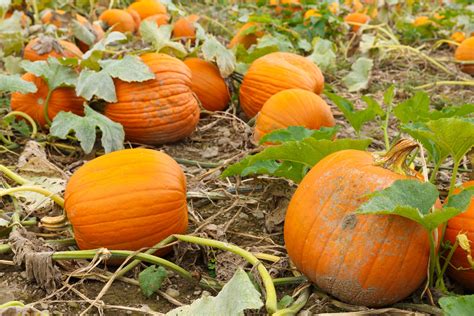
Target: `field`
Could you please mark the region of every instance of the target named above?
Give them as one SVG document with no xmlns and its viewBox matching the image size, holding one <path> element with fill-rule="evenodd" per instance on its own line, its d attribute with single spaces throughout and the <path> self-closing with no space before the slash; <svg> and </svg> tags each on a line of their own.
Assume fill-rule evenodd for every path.
<svg viewBox="0 0 474 316">
<path fill-rule="evenodd" d="M 0 313 L 12 314 L 255 315 L 472 315 L 474 308 L 474 261 L 471 256 L 474 233 L 474 150 L 474 4 L 469 1 L 253 1 L 239 2 L 215 1 L 179 2 L 150 0 L 106 2 L 33 0 L 0 3 L 0 238 Z"/>
</svg>

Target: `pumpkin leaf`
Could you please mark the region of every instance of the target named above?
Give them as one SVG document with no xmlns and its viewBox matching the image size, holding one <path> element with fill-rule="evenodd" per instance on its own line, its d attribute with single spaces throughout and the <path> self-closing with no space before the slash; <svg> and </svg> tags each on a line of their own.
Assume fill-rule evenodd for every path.
<svg viewBox="0 0 474 316">
<path fill-rule="evenodd" d="M 243 310 L 254 309 L 258 309 L 263 306 L 260 293 L 255 288 L 247 274 L 242 269 L 238 269 L 229 281 L 215 297 L 209 296 L 205 296 L 195 301 L 190 305 L 182 306 L 172 310 L 165 315 L 170 316 L 183 316 L 206 315 L 243 315 Z"/>
<path fill-rule="evenodd" d="M 262 37 L 258 39 L 258 42 L 256 46 L 257 49 L 272 48 L 276 51 L 280 51 L 285 52 L 293 50 L 293 44 L 289 41 L 287 37 L 281 34 L 277 33 L 273 34 L 275 35 L 267 34 Z M 249 31 L 253 28 L 251 28 L 245 31 Z"/>
<path fill-rule="evenodd" d="M 259 143 L 263 144 L 267 142 L 276 143 L 282 143 L 290 141 L 301 141 L 307 138 L 322 139 L 332 139 L 336 134 L 339 129 L 339 126 L 331 127 L 322 127 L 318 130 L 313 130 L 300 126 L 291 126 L 285 129 L 279 129 L 271 132 L 263 136 Z"/>
<path fill-rule="evenodd" d="M 111 77 L 120 79 L 120 80 L 128 82 L 141 82 L 156 78 L 154 74 L 149 68 L 139 57 L 130 55 L 126 55 L 123 59 L 117 60 L 103 60 L 99 61 L 99 63 L 105 72 L 109 74 Z"/>
<path fill-rule="evenodd" d="M 142 292 L 146 297 L 150 297 L 160 289 L 163 282 L 167 278 L 167 273 L 166 269 L 161 266 L 155 267 L 157 266 L 153 265 L 148 267 L 139 274 L 139 282 L 140 288 Z"/>
<path fill-rule="evenodd" d="M 370 200 L 360 206 L 356 213 L 359 214 L 383 214 L 398 215 L 412 220 L 423 226 L 427 231 L 431 231 L 437 228 L 441 224 L 446 222 L 451 218 L 458 215 L 466 210 L 470 202 L 470 198 L 474 195 L 474 190 L 467 190 L 463 191 L 457 196 L 450 197 L 455 200 L 441 209 L 430 212 L 438 197 L 439 193 L 435 185 L 428 182 L 421 182 L 417 180 L 408 179 L 404 180 L 396 180 L 390 187 L 374 193 L 370 195 Z"/>
<path fill-rule="evenodd" d="M 474 310 L 474 295 L 465 295 L 463 296 L 446 296 L 439 299 L 439 303 L 443 311 L 445 316 L 467 316 L 472 315 L 472 311 Z"/>
<path fill-rule="evenodd" d="M 365 57 L 359 57 L 351 67 L 351 72 L 346 75 L 342 80 L 350 92 L 354 92 L 362 90 L 367 88 L 368 86 L 370 74 L 373 66 L 373 60 Z"/>
<path fill-rule="evenodd" d="M 84 54 L 82 58 L 84 60 L 82 61 L 90 59 L 94 53 L 99 53 L 100 57 L 102 52 L 106 50 L 107 46 L 108 46 L 114 43 L 126 40 L 127 38 L 123 33 L 114 31 L 105 36 L 102 40 L 98 41 L 94 46 L 85 53 Z"/>
<path fill-rule="evenodd" d="M 22 68 L 38 77 L 42 77 L 47 83 L 50 90 L 53 90 L 60 87 L 69 86 L 75 86 L 77 82 L 77 73 L 72 69 L 63 65 L 55 58 L 49 57 L 47 61 L 37 61 L 33 62 L 25 60 L 21 62 Z"/>
<path fill-rule="evenodd" d="M 223 78 L 227 78 L 229 76 L 234 72 L 236 65 L 236 58 L 233 52 L 222 45 L 215 37 L 210 35 L 207 38 L 201 48 L 203 55 L 204 59 L 211 62 L 216 62 L 217 65 Z"/>
<path fill-rule="evenodd" d="M 267 147 L 259 153 L 246 157 L 241 161 L 230 166 L 222 173 L 221 177 L 227 177 L 235 175 L 262 174 L 269 174 L 287 178 L 299 183 L 303 177 L 302 170 L 310 168 L 326 156 L 334 152 L 346 149 L 354 149 L 363 150 L 367 148 L 371 141 L 368 139 L 355 140 L 349 139 L 338 139 L 333 141 L 325 139 L 317 139 L 309 137 L 301 141 L 289 141 L 277 146 Z M 274 161 L 271 163 L 262 163 L 262 161 Z"/>
<path fill-rule="evenodd" d="M 50 130 L 50 135 L 63 139 L 65 139 L 70 132 L 74 131 L 76 137 L 79 141 L 85 153 L 89 153 L 92 151 L 96 138 L 96 128 L 98 127 L 102 133 L 101 143 L 104 148 L 106 153 L 121 149 L 123 149 L 123 143 L 125 134 L 122 125 L 111 120 L 105 116 L 91 109 L 89 106 L 85 105 L 84 112 L 86 116 L 82 117 L 70 112 L 60 112 L 53 120 Z"/>
<path fill-rule="evenodd" d="M 19 92 L 23 94 L 29 93 L 33 93 L 37 91 L 37 88 L 34 83 L 24 80 L 18 75 L 8 75 L 0 74 L 0 92 Z"/>
<path fill-rule="evenodd" d="M 84 25 L 80 23 L 75 19 L 73 19 L 72 22 L 72 30 L 74 37 L 89 46 L 93 44 L 96 39 L 96 36 Z"/>
<path fill-rule="evenodd" d="M 171 25 L 166 25 L 158 26 L 155 22 L 151 21 L 142 21 L 140 25 L 139 31 L 144 41 L 151 43 L 154 49 L 158 52 L 162 51 L 163 49 L 168 48 L 172 50 L 176 53 L 181 56 L 186 56 L 187 52 L 185 48 L 181 43 L 175 42 L 171 39 L 173 26 Z"/>
<path fill-rule="evenodd" d="M 76 95 L 81 96 L 87 100 L 91 100 L 95 96 L 108 102 L 116 102 L 117 100 L 114 83 L 112 78 L 106 71 L 102 70 L 97 72 L 95 71 L 85 69 L 80 73 L 76 88 Z"/>
<path fill-rule="evenodd" d="M 368 97 L 362 98 L 368 105 L 366 109 L 362 110 L 356 110 L 353 105 L 350 101 L 342 97 L 330 92 L 326 91 L 324 93 L 339 109 L 344 115 L 354 129 L 359 133 L 363 125 L 368 122 L 373 120 L 377 115 L 380 116 L 386 115 L 378 103 L 373 100 L 374 102 Z"/>
<path fill-rule="evenodd" d="M 314 62 L 322 71 L 325 71 L 333 69 L 336 67 L 336 55 L 333 48 L 333 43 L 328 40 L 319 38 L 314 45 L 312 53 L 307 58 Z"/>
</svg>

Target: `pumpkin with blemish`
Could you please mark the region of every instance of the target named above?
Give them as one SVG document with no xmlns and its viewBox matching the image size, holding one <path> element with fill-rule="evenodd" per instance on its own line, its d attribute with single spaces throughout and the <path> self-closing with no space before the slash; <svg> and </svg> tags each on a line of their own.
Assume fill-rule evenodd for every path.
<svg viewBox="0 0 474 316">
<path fill-rule="evenodd" d="M 74 58 L 78 58 L 82 57 L 82 51 L 74 44 L 70 42 L 63 40 L 57 40 L 46 36 L 42 36 L 31 40 L 26 46 L 23 53 L 23 59 L 31 61 L 45 60 L 49 57 L 53 57 L 57 58 L 64 57 Z"/>
<path fill-rule="evenodd" d="M 159 144 L 168 143 L 180 140 L 190 135 L 196 128 L 199 118 L 199 104 L 192 91 L 191 70 L 180 60 L 165 54 L 157 53 L 148 53 L 141 56 L 142 61 L 146 64 L 155 75 L 154 79 L 143 82 L 125 82 L 118 79 L 114 80 L 117 94 L 117 102 L 107 104 L 104 111 L 105 115 L 114 121 L 121 123 L 124 128 L 127 140 L 147 144 Z"/>
</svg>

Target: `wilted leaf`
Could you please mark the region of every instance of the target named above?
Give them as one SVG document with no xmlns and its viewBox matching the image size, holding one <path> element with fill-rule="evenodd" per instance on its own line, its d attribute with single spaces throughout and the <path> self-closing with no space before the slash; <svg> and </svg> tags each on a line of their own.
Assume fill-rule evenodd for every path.
<svg viewBox="0 0 474 316">
<path fill-rule="evenodd" d="M 312 54 L 307 57 L 320 67 L 323 71 L 335 68 L 336 64 L 336 55 L 333 49 L 333 44 L 331 41 L 324 39 L 318 39 L 315 44 L 313 50 Z"/>
<path fill-rule="evenodd" d="M 167 275 L 166 269 L 160 266 L 157 267 L 154 265 L 148 267 L 139 274 L 139 282 L 140 288 L 142 292 L 146 297 L 150 297 L 160 289 L 163 282 L 166 279 Z"/>
<path fill-rule="evenodd" d="M 442 309 L 446 316 L 470 316 L 474 310 L 474 295 L 465 295 L 463 296 L 446 296 L 439 299 L 439 303 Z"/>
<path fill-rule="evenodd" d="M 179 307 L 167 313 L 166 316 L 188 316 L 205 315 L 209 316 L 220 315 L 243 315 L 243 311 L 249 309 L 258 309 L 264 305 L 260 297 L 261 295 L 255 288 L 247 274 L 242 269 L 238 269 L 229 282 L 224 286 L 217 296 L 213 297 L 209 296 L 203 297 L 195 301 L 190 305 Z"/>
<path fill-rule="evenodd" d="M 205 41 L 201 48 L 205 60 L 210 61 L 216 62 L 222 76 L 222 77 L 226 78 L 231 75 L 234 71 L 236 66 L 236 60 L 235 56 L 232 51 L 223 46 L 214 36 L 209 36 Z"/>
<path fill-rule="evenodd" d="M 345 84 L 349 91 L 349 92 L 353 92 L 361 90 L 367 88 L 371 71 L 373 66 L 373 60 L 365 57 L 359 57 L 356 61 L 351 68 L 351 72 L 342 79 L 343 83 Z"/>
<path fill-rule="evenodd" d="M 32 62 L 27 60 L 21 61 L 21 66 L 27 71 L 39 77 L 42 77 L 48 84 L 49 89 L 53 90 L 59 87 L 68 86 L 72 86 L 76 85 L 78 75 L 74 70 L 59 63 L 56 58 L 49 57 L 47 61 L 38 61 Z"/>
<path fill-rule="evenodd" d="M 91 100 L 95 96 L 108 102 L 115 102 L 117 101 L 114 82 L 110 75 L 106 71 L 102 70 L 97 72 L 90 70 L 84 70 L 80 73 L 76 88 L 76 95 L 81 96 L 87 100 Z"/>
<path fill-rule="evenodd" d="M 10 55 L 2 58 L 6 72 L 9 74 L 20 74 L 20 76 L 23 72 L 23 70 L 20 65 L 22 58 L 17 56 Z"/>
<path fill-rule="evenodd" d="M 0 92 L 19 92 L 23 94 L 29 93 L 33 93 L 37 91 L 37 88 L 34 83 L 24 80 L 18 75 L 6 75 L 0 74 Z"/>
<path fill-rule="evenodd" d="M 289 128 L 276 130 L 263 136 L 259 143 L 262 144 L 269 142 L 276 144 L 291 141 L 301 141 L 307 138 L 322 139 L 332 139 L 336 134 L 339 129 L 339 126 L 331 127 L 322 127 L 318 130 L 313 130 L 300 126 L 290 126 Z"/>
<path fill-rule="evenodd" d="M 55 203 L 50 199 L 41 194 L 29 191 L 21 191 L 11 194 L 16 197 L 23 206 L 23 207 L 29 211 L 35 211 L 42 207 L 48 207 Z M 53 177 L 42 177 L 25 177 L 31 182 L 27 185 L 33 185 L 41 187 L 55 194 L 59 194 L 65 189 L 66 181 L 65 179 Z"/>
<path fill-rule="evenodd" d="M 106 153 L 121 149 L 123 149 L 124 133 L 122 125 L 113 121 L 101 114 L 96 112 L 86 105 L 85 108 L 85 116 L 83 117 L 77 115 L 70 112 L 60 112 L 54 119 L 49 133 L 53 136 L 63 139 L 72 131 L 74 131 L 77 138 L 80 142 L 81 146 L 85 153 L 90 153 L 94 145 L 96 138 L 96 128 L 98 127 L 102 132 L 101 144 L 104 148 Z"/>
<path fill-rule="evenodd" d="M 185 47 L 181 43 L 171 40 L 173 25 L 166 25 L 158 26 L 155 22 L 151 21 L 142 21 L 140 25 L 140 29 L 139 31 L 144 41 L 151 43 L 154 49 L 158 52 L 166 48 L 169 48 L 184 57 L 187 53 Z"/>
<path fill-rule="evenodd" d="M 123 59 L 117 60 L 105 60 L 99 61 L 99 63 L 105 72 L 109 74 L 111 77 L 120 79 L 127 82 L 141 82 L 155 78 L 154 74 L 144 62 L 139 58 L 135 56 L 130 55 L 126 55 Z"/>
</svg>

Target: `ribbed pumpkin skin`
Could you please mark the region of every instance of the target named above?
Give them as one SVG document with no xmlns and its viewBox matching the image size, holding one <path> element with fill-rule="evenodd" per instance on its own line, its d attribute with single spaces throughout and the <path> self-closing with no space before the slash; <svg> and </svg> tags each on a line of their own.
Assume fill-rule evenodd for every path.
<svg viewBox="0 0 474 316">
<path fill-rule="evenodd" d="M 134 9 L 139 15 L 142 20 L 150 16 L 157 14 L 164 14 L 168 13 L 166 7 L 157 0 L 138 0 L 130 5 L 128 8 Z"/>
<path fill-rule="evenodd" d="M 314 93 L 306 90 L 298 89 L 289 89 L 278 92 L 268 99 L 257 116 L 255 128 L 254 137 L 257 142 L 265 135 L 270 132 L 279 129 L 286 128 L 290 126 L 302 126 L 311 129 L 318 129 L 324 126 L 330 127 L 335 125 L 335 121 L 330 108 L 324 100 Z"/>
<path fill-rule="evenodd" d="M 387 187 L 395 181 L 406 177 L 380 167 L 373 166 L 374 161 L 371 153 L 355 150 L 344 150 L 329 155 L 313 167 L 300 184 L 291 200 L 286 216 L 284 230 L 284 238 L 289 256 L 299 270 L 324 291 L 347 303 L 366 306 L 382 306 L 391 304 L 407 297 L 421 285 L 426 276 L 429 254 L 428 234 L 419 224 L 399 216 L 377 215 L 354 215 L 353 213 L 366 199 L 364 195 Z"/>
<path fill-rule="evenodd" d="M 471 253 L 474 253 L 474 199 L 472 199 L 468 209 L 463 213 L 449 220 L 445 235 L 445 240 L 449 240 L 453 244 L 455 243 L 457 234 L 460 232 L 466 233 L 468 238 L 471 242 Z M 461 247 L 457 247 L 450 262 L 451 263 L 448 267 L 448 275 L 464 287 L 474 292 L 474 270 L 469 267 L 471 267 L 467 259 L 467 254 Z M 463 187 L 467 188 L 474 186 L 474 181 L 470 181 L 463 184 Z M 456 270 L 451 265 L 455 267 L 469 268 L 465 270 Z"/>
<path fill-rule="evenodd" d="M 197 96 L 204 108 L 209 111 L 221 111 L 226 108 L 230 100 L 230 96 L 227 85 L 221 76 L 218 68 L 214 64 L 198 58 L 187 58 L 184 62 L 190 69 L 192 73 L 192 90 Z"/>
<path fill-rule="evenodd" d="M 24 59 L 32 61 L 45 60 L 49 57 L 53 57 L 57 58 L 66 57 L 70 58 L 77 57 L 82 57 L 82 51 L 74 44 L 70 42 L 63 40 L 58 40 L 59 43 L 63 50 L 63 52 L 57 51 L 53 48 L 50 52 L 43 54 L 38 54 L 33 48 L 38 42 L 40 38 L 35 38 L 28 43 L 24 49 L 23 58 Z"/>
<path fill-rule="evenodd" d="M 135 23 L 135 29 L 138 31 L 141 23 L 141 18 L 137 11 L 129 7 L 125 11 L 129 13 L 132 17 Z"/>
<path fill-rule="evenodd" d="M 469 61 L 474 62 L 474 36 L 464 40 L 458 47 L 455 52 L 455 59 L 458 61 Z M 474 64 L 469 64 L 471 65 L 462 65 L 461 67 L 462 71 L 471 75 L 474 75 Z"/>
<path fill-rule="evenodd" d="M 92 249 L 104 247 L 117 250 L 137 250 L 144 247 L 150 247 L 172 234 L 185 232 L 188 224 L 186 197 L 186 180 L 183 172 L 177 163 L 170 157 L 163 153 L 148 149 L 126 149 L 105 155 L 88 162 L 74 173 L 67 184 L 65 192 L 65 207 L 67 216 L 73 227 L 76 241 L 80 249 Z"/>
<path fill-rule="evenodd" d="M 182 17 L 175 22 L 173 29 L 173 37 L 178 38 L 182 38 L 195 39 L 196 33 L 196 29 L 194 25 L 199 19 L 200 17 L 197 15 L 192 14 L 186 17 Z"/>
<path fill-rule="evenodd" d="M 26 113 L 42 126 L 46 126 L 46 121 L 44 115 L 44 105 L 48 92 L 48 87 L 45 81 L 41 78 L 37 77 L 30 73 L 27 73 L 22 76 L 22 79 L 34 83 L 38 89 L 36 93 L 23 94 L 16 92 L 11 94 L 11 107 L 13 111 L 20 111 Z M 74 88 L 65 88 L 67 87 L 55 89 L 52 93 L 48 105 L 48 115 L 51 121 L 60 111 L 71 112 L 79 115 L 83 115 L 84 101 L 81 97 L 76 96 Z"/>
<path fill-rule="evenodd" d="M 314 92 L 318 94 L 322 92 L 324 85 L 324 78 L 319 68 L 311 61 L 301 56 L 292 53 L 280 52 L 276 52 L 264 56 L 254 61 L 243 79 L 240 89 L 240 105 L 248 117 L 253 117 L 259 112 L 265 102 L 273 95 L 280 91 L 294 88 L 298 88 Z"/>
<path fill-rule="evenodd" d="M 150 21 L 154 22 L 159 26 L 168 24 L 170 17 L 166 14 L 157 14 L 148 17 L 143 20 L 146 21 Z"/>
<path fill-rule="evenodd" d="M 165 54 L 155 53 L 149 53 L 141 56 L 142 61 L 155 73 L 155 79 L 140 83 L 129 83 L 119 80 L 115 80 L 115 84 L 118 102 L 107 104 L 104 112 L 107 117 L 123 125 L 128 140 L 147 144 L 160 144 L 172 142 L 185 138 L 193 132 L 199 120 L 199 105 L 191 89 L 191 71 L 183 62 L 178 59 Z"/>
<path fill-rule="evenodd" d="M 370 17 L 367 15 L 363 13 L 351 13 L 344 17 L 344 21 L 347 22 L 354 22 L 358 23 L 365 24 L 370 21 Z M 356 25 L 351 25 L 352 31 L 357 32 L 360 28 L 362 26 Z"/>
<path fill-rule="evenodd" d="M 105 23 L 110 27 L 113 27 L 113 31 L 123 32 L 122 33 L 130 32 L 132 33 L 136 31 L 136 25 L 135 21 L 130 13 L 124 10 L 116 9 L 108 9 L 103 12 L 98 18 Z"/>
<path fill-rule="evenodd" d="M 239 44 L 241 44 L 247 49 L 252 45 L 257 43 L 257 39 L 263 36 L 265 32 L 261 31 L 256 31 L 255 33 L 249 34 L 244 35 L 243 33 L 252 27 L 258 27 L 258 23 L 254 22 L 247 22 L 239 29 L 234 37 L 233 37 L 228 45 L 229 48 L 233 48 Z"/>
</svg>

